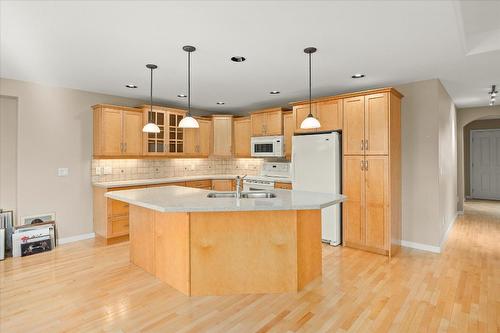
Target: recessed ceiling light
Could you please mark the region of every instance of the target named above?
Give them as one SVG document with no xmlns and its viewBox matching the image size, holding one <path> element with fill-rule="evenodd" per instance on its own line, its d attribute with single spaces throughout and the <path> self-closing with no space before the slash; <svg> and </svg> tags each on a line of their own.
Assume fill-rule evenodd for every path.
<svg viewBox="0 0 500 333">
<path fill-rule="evenodd" d="M 178 94 L 177 97 L 181 98 L 185 98 L 188 96 L 184 94 Z"/>
<path fill-rule="evenodd" d="M 217 102 L 216 104 L 220 105 L 224 105 L 226 103 L 222 101 Z"/>
<path fill-rule="evenodd" d="M 231 60 L 234 62 L 243 62 L 247 59 L 245 57 L 241 56 L 235 56 L 231 57 Z"/>
<path fill-rule="evenodd" d="M 125 85 L 127 88 L 138 88 L 138 86 L 134 84 L 129 84 Z"/>
<path fill-rule="evenodd" d="M 280 94 L 280 91 L 274 90 L 269 92 L 271 93 L 269 94 L 275 95 L 276 94 Z"/>
<path fill-rule="evenodd" d="M 356 79 L 365 77 L 365 75 L 360 73 L 355 73 L 357 74 L 352 75 L 352 78 Z"/>
</svg>

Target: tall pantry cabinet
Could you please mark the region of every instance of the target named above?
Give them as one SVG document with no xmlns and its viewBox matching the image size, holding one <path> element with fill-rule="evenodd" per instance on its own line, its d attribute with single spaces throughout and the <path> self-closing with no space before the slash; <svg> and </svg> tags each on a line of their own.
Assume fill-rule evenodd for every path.
<svg viewBox="0 0 500 333">
<path fill-rule="evenodd" d="M 401 145 L 400 122 L 400 107 L 402 95 L 392 88 L 388 88 L 346 96 L 343 101 L 343 192 L 348 198 L 343 204 L 343 233 L 344 245 L 391 256 L 400 247 L 401 233 Z"/>
</svg>

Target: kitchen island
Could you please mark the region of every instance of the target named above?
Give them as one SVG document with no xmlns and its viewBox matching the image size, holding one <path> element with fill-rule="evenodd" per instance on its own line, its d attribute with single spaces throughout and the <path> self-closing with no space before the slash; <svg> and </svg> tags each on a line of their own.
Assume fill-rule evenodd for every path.
<svg viewBox="0 0 500 333">
<path fill-rule="evenodd" d="M 253 198 L 217 197 L 209 197 L 212 191 L 176 186 L 159 187 L 108 192 L 106 197 L 128 203 L 130 207 L 129 217 L 130 225 L 130 258 L 133 263 L 187 295 L 219 295 L 249 293 L 269 293 L 297 291 L 322 274 L 321 235 L 321 209 L 342 202 L 344 197 L 340 195 L 284 190 L 272 190 L 269 198 Z"/>
</svg>

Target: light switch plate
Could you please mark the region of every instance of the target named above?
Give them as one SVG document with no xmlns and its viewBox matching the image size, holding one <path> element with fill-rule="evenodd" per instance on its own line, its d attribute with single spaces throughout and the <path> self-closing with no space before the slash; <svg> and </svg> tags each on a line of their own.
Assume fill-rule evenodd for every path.
<svg viewBox="0 0 500 333">
<path fill-rule="evenodd" d="M 95 170 L 95 174 L 97 175 L 101 175 L 102 173 L 102 168 L 100 167 L 96 167 Z"/>
<path fill-rule="evenodd" d="M 104 175 L 108 175 L 112 174 L 112 167 L 110 166 L 105 166 L 104 169 Z"/>
<path fill-rule="evenodd" d="M 58 168 L 57 172 L 57 176 L 62 177 L 68 176 L 69 172 L 69 168 Z"/>
</svg>

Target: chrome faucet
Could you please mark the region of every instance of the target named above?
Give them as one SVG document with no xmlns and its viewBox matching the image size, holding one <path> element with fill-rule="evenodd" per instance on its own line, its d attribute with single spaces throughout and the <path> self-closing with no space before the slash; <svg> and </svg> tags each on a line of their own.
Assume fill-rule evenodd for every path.
<svg viewBox="0 0 500 333">
<path fill-rule="evenodd" d="M 236 177 L 236 196 L 237 198 L 241 198 L 241 180 L 242 180 L 248 175 L 245 175 L 241 177 L 239 176 Z"/>
</svg>

